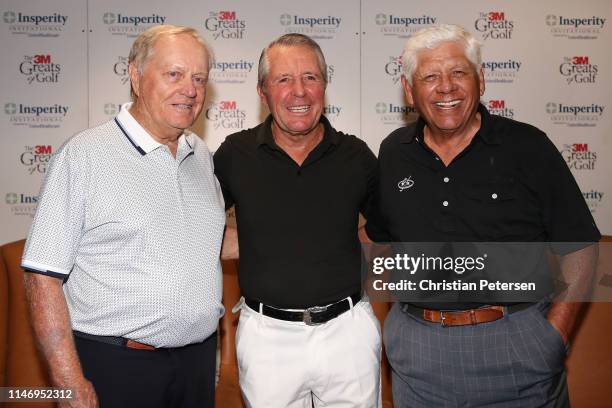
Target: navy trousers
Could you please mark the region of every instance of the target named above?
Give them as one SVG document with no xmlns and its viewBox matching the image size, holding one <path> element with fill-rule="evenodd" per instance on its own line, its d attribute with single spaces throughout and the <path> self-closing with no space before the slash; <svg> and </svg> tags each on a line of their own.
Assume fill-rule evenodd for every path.
<svg viewBox="0 0 612 408">
<path fill-rule="evenodd" d="M 92 382 L 102 408 L 214 408 L 216 353 L 217 333 L 213 334 L 203 342 L 178 348 L 152 350 L 135 350 L 91 340 L 75 337 L 76 346 L 85 377 Z"/>
</svg>

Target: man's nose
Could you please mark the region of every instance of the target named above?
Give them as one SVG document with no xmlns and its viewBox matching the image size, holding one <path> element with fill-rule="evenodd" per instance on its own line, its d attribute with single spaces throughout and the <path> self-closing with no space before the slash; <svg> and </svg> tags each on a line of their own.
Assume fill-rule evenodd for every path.
<svg viewBox="0 0 612 408">
<path fill-rule="evenodd" d="M 190 97 L 195 97 L 197 93 L 197 91 L 196 87 L 194 83 L 194 79 L 189 77 L 187 77 L 183 79 L 182 88 L 182 93 L 187 96 Z"/>
<path fill-rule="evenodd" d="M 456 87 L 456 85 L 454 79 L 451 74 L 442 74 L 438 85 L 437 87 L 437 91 L 445 93 L 453 91 Z"/>
<path fill-rule="evenodd" d="M 297 78 L 293 83 L 292 91 L 295 96 L 303 96 L 305 93 L 305 88 L 304 83 L 302 78 Z"/>
</svg>

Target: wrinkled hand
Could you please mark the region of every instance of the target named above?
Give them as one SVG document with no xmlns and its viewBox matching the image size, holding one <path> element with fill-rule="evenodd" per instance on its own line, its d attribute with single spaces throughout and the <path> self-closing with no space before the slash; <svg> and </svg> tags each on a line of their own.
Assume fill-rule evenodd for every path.
<svg viewBox="0 0 612 408">
<path fill-rule="evenodd" d="M 93 384 L 85 379 L 75 385 L 67 388 L 73 389 L 73 399 L 68 401 L 63 402 L 59 404 L 59 408 L 98 408 L 99 406 L 98 399 L 94 389 Z"/>
</svg>

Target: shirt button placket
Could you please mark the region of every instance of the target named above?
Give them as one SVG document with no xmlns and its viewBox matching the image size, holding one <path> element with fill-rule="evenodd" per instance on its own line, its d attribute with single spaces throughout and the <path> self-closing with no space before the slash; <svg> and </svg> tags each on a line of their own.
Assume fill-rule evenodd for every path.
<svg viewBox="0 0 612 408">
<path fill-rule="evenodd" d="M 443 190 L 445 193 L 445 195 L 448 195 L 448 191 L 449 189 L 448 185 L 450 181 L 450 179 L 448 176 L 444 176 L 442 179 L 443 184 L 444 182 Z M 449 201 L 447 200 L 442 201 L 442 207 L 448 207 L 449 205 Z"/>
</svg>

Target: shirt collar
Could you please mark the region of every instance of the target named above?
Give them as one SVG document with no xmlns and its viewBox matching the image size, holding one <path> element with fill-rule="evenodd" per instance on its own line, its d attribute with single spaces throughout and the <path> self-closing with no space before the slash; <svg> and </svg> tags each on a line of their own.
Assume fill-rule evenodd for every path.
<svg viewBox="0 0 612 408">
<path fill-rule="evenodd" d="M 266 144 L 272 147 L 277 147 L 272 134 L 272 115 L 269 115 L 260 127 L 256 135 L 257 147 Z M 320 120 L 324 127 L 324 134 L 321 143 L 337 145 L 340 138 L 336 130 L 331 125 L 328 119 L 323 115 L 321 115 Z"/>
<path fill-rule="evenodd" d="M 141 155 L 145 155 L 164 145 L 154 139 L 130 113 L 129 110 L 133 103 L 129 102 L 122 105 L 119 113 L 115 119 L 116 123 L 133 146 Z M 186 143 L 189 149 L 193 150 L 193 141 L 188 139 L 191 135 L 184 132 L 179 139 L 179 147 L 182 143 Z"/>
<path fill-rule="evenodd" d="M 478 107 L 478 111 L 481 116 L 481 120 L 480 127 L 475 136 L 476 137 L 480 137 L 484 143 L 493 145 L 496 144 L 501 144 L 501 138 L 499 134 L 491 129 L 491 116 L 486 107 L 480 103 Z M 424 134 L 424 128 L 426 124 L 423 118 L 419 116 L 416 123 L 415 132 L 405 132 L 401 140 L 401 143 L 410 143 L 418 137 L 422 142 Z"/>
</svg>

